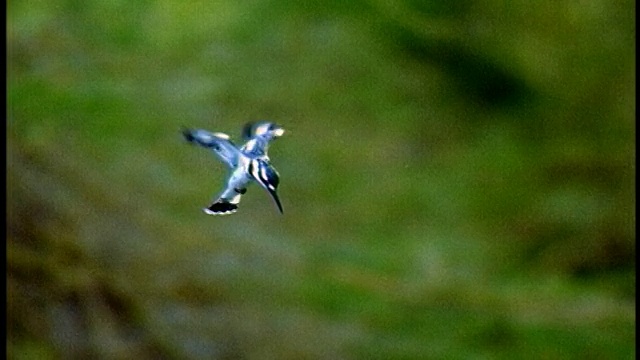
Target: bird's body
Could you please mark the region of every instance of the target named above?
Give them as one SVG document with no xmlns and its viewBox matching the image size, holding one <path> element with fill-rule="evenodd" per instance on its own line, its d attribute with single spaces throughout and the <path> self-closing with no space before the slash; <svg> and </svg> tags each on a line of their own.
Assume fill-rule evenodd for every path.
<svg viewBox="0 0 640 360">
<path fill-rule="evenodd" d="M 267 151 L 270 142 L 284 133 L 284 129 L 276 124 L 264 121 L 246 124 L 243 130 L 243 137 L 248 141 L 239 149 L 230 139 L 228 135 L 221 133 L 212 133 L 205 130 L 184 129 L 183 134 L 188 141 L 209 149 L 223 162 L 229 167 L 231 171 L 228 177 L 225 188 L 209 206 L 203 209 L 205 213 L 213 215 L 222 215 L 236 213 L 242 195 L 246 192 L 247 186 L 255 181 L 270 194 L 281 213 L 283 213 L 282 207 L 277 192 L 279 181 L 279 174 L 271 164 Z"/>
</svg>

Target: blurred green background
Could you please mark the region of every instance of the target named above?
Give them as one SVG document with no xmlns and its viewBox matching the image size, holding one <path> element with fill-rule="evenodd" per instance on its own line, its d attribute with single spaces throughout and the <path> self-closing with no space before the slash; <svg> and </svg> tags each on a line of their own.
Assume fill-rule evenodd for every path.
<svg viewBox="0 0 640 360">
<path fill-rule="evenodd" d="M 9 359 L 632 359 L 635 355 L 635 1 L 386 1 L 382 0 L 328 1 L 31 1 L 8 3 L 7 180 L 7 348 Z M 270 149 L 271 160 L 281 174 L 280 194 L 285 212 L 281 217 L 266 193 L 253 185 L 232 217 L 211 217 L 200 211 L 221 188 L 227 171 L 210 153 L 185 143 L 178 130 L 183 126 L 226 132 L 236 139 L 244 122 L 271 118 L 288 130 Z"/>
</svg>

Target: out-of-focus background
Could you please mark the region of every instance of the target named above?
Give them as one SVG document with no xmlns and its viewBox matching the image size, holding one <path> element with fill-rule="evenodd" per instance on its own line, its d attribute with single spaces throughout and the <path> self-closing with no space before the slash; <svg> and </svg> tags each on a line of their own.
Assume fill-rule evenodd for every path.
<svg viewBox="0 0 640 360">
<path fill-rule="evenodd" d="M 334 1 L 34 1 L 8 3 L 7 222 L 7 352 L 12 359 L 632 359 L 635 351 L 635 1 L 386 1 L 378 0 Z M 280 194 L 285 211 L 282 217 L 266 193 L 254 185 L 244 197 L 237 214 L 225 217 L 206 216 L 201 210 L 222 187 L 227 169 L 205 150 L 186 144 L 179 132 L 181 125 L 225 132 L 238 140 L 245 121 L 274 119 L 288 130 L 270 149 L 271 160 L 281 174 Z"/>
</svg>

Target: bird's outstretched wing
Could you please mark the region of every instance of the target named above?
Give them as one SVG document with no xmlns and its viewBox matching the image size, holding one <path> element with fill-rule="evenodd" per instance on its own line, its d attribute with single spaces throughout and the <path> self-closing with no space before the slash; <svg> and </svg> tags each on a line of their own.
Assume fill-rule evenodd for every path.
<svg viewBox="0 0 640 360">
<path fill-rule="evenodd" d="M 280 126 L 275 123 L 269 121 L 263 120 L 252 122 L 246 123 L 243 128 L 242 132 L 242 136 L 244 140 L 249 140 L 254 138 L 257 136 L 265 136 L 266 134 L 271 133 L 268 137 L 269 140 L 275 137 L 279 137 L 284 133 L 284 129 Z"/>
<path fill-rule="evenodd" d="M 221 160 L 231 168 L 237 168 L 240 151 L 230 139 L 228 135 L 219 132 L 213 133 L 204 130 L 183 128 L 182 133 L 187 141 L 191 142 L 209 149 Z"/>
<path fill-rule="evenodd" d="M 245 125 L 242 131 L 242 137 L 247 140 L 240 150 L 250 157 L 254 157 L 267 156 L 268 146 L 271 141 L 283 135 L 284 129 L 275 123 L 262 120 L 263 121 L 250 122 Z"/>
<path fill-rule="evenodd" d="M 244 140 L 249 140 L 253 138 L 257 135 L 257 131 L 260 126 L 264 126 L 266 123 L 266 121 L 257 121 L 255 122 L 249 122 L 244 125 L 241 135 Z"/>
</svg>

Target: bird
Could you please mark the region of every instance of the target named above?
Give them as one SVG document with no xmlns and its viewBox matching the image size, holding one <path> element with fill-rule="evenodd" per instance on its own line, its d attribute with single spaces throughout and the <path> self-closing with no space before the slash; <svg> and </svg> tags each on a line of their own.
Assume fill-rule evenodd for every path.
<svg viewBox="0 0 640 360">
<path fill-rule="evenodd" d="M 225 187 L 209 205 L 202 210 L 208 215 L 225 215 L 232 214 L 238 211 L 238 205 L 242 196 L 246 193 L 248 185 L 255 182 L 268 192 L 281 214 L 283 214 L 283 209 L 277 191 L 280 180 L 280 175 L 271 163 L 268 154 L 270 142 L 282 136 L 285 131 L 283 127 L 271 121 L 261 120 L 246 123 L 242 130 L 242 138 L 247 141 L 240 147 L 236 146 L 227 134 L 219 132 L 211 132 L 201 129 L 182 128 L 182 133 L 187 142 L 201 146 L 211 151 L 228 167 L 230 171 L 227 177 Z"/>
</svg>

